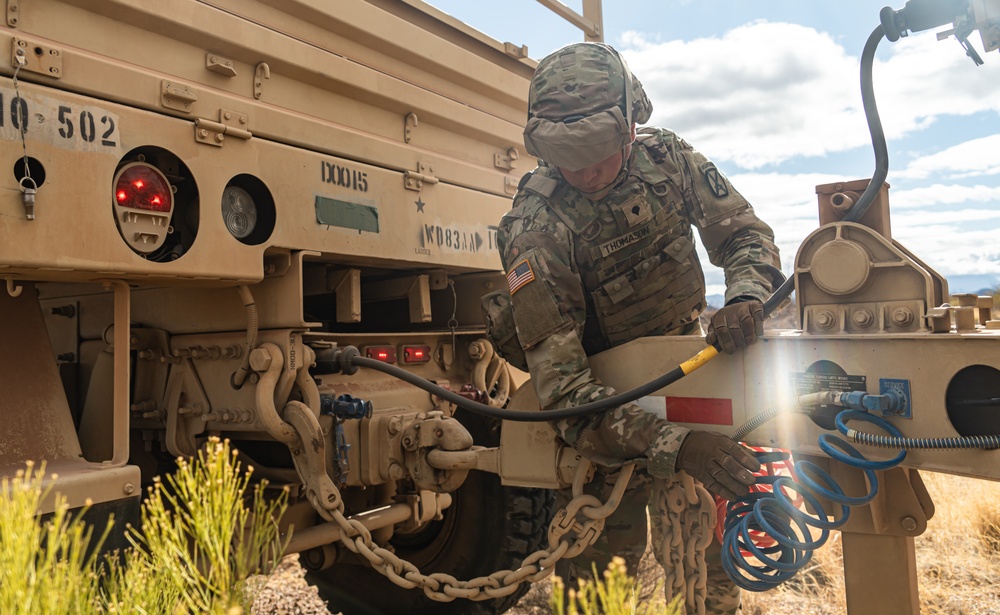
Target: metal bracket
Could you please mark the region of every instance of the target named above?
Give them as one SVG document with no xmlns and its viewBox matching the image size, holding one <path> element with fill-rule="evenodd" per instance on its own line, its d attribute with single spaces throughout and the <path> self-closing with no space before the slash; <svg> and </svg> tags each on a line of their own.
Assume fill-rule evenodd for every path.
<svg viewBox="0 0 1000 615">
<path fill-rule="evenodd" d="M 211 53 L 206 53 L 206 68 L 211 71 L 231 78 L 237 75 L 233 61 L 227 58 Z"/>
<path fill-rule="evenodd" d="M 220 109 L 218 122 L 202 118 L 195 119 L 195 138 L 197 142 L 221 147 L 227 135 L 243 140 L 248 140 L 252 138 L 252 133 L 246 129 L 248 124 L 248 118 L 247 114 L 225 109 Z"/>
<path fill-rule="evenodd" d="M 514 177 L 508 175 L 504 177 L 504 190 L 506 194 L 512 195 L 516 195 L 518 190 L 518 186 L 520 182 L 518 178 Z"/>
<path fill-rule="evenodd" d="M 420 191 L 424 183 L 432 185 L 439 183 L 439 179 L 433 176 L 433 166 L 425 163 L 418 163 L 418 168 L 417 172 L 409 171 L 404 171 L 404 187 L 409 190 Z"/>
<path fill-rule="evenodd" d="M 509 42 L 504 42 L 504 53 L 516 59 L 524 59 L 528 57 L 528 49 L 527 45 L 521 45 L 519 46 Z"/>
<path fill-rule="evenodd" d="M 519 158 L 519 154 L 516 148 L 513 147 L 507 150 L 506 154 L 496 153 L 494 155 L 494 166 L 497 168 L 504 169 L 510 171 L 516 168 L 517 164 L 516 163 Z"/>
<path fill-rule="evenodd" d="M 197 100 L 197 94 L 191 87 L 175 83 L 164 79 L 161 83 L 161 103 L 164 107 L 190 113 L 193 105 Z"/>
<path fill-rule="evenodd" d="M 62 53 L 60 49 L 36 42 L 20 38 L 12 38 L 11 66 L 15 67 L 20 66 L 21 70 L 33 72 L 55 78 L 62 78 Z"/>
<path fill-rule="evenodd" d="M 16 27 L 19 20 L 19 15 L 18 0 L 7 0 L 6 3 L 6 13 L 5 11 L 7 25 L 11 27 Z"/>
</svg>

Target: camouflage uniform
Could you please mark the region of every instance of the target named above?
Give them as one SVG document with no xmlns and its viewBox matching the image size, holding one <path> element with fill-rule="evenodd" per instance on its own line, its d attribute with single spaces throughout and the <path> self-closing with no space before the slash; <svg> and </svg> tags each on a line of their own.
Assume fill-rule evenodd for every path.
<svg viewBox="0 0 1000 615">
<path fill-rule="evenodd" d="M 726 302 L 739 298 L 766 299 L 776 282 L 773 276 L 779 264 L 771 230 L 711 162 L 669 130 L 650 128 L 640 130 L 627 163 L 612 190 L 594 202 L 567 183 L 557 169 L 544 163 L 522 179 L 513 207 L 500 222 L 497 241 L 509 282 L 514 325 L 543 410 L 576 406 L 613 395 L 616 391 L 598 381 L 589 370 L 588 356 L 646 335 L 702 334 L 697 318 L 705 306 L 705 281 L 692 237 L 696 227 L 712 263 L 726 270 Z M 587 489 L 604 496 L 614 480 L 614 469 L 625 460 L 645 459 L 648 474 L 667 479 L 673 476 L 678 450 L 689 430 L 663 420 L 631 403 L 589 417 L 559 421 L 554 425 L 562 439 L 605 469 Z M 579 96 L 572 111 L 588 116 L 610 103 L 601 91 L 622 86 L 633 104 L 624 115 L 616 106 L 610 122 L 620 119 L 646 121 L 651 107 L 636 80 L 608 84 L 607 65 L 590 66 L 589 46 L 577 45 L 574 59 L 558 55 L 545 68 L 564 73 L 554 78 L 569 94 Z M 640 471 L 597 545 L 571 563 L 570 577 L 589 573 L 592 561 L 602 570 L 612 554 L 623 555 L 633 573 L 646 546 L 645 504 L 649 501 L 650 477 Z M 716 543 L 712 579 L 720 585 L 708 590 L 714 598 L 708 612 L 734 613 L 739 603 L 739 590 L 721 573 Z M 559 102 L 533 92 L 536 113 Z M 590 72 L 603 74 L 603 86 L 588 91 Z M 541 63 L 531 87 L 547 82 Z M 579 168 L 587 166 L 586 151 L 581 150 Z M 559 125 L 544 125 L 558 137 Z M 530 118 L 525 143 L 534 125 Z"/>
</svg>

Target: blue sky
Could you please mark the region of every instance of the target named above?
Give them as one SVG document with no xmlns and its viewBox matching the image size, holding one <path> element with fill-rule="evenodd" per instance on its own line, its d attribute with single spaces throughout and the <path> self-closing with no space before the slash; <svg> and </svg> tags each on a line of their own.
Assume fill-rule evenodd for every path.
<svg viewBox="0 0 1000 615">
<path fill-rule="evenodd" d="M 885 0 L 604 0 L 605 41 L 619 48 L 655 105 L 651 123 L 674 130 L 715 161 L 775 231 L 785 271 L 790 272 L 797 246 L 817 225 L 815 185 L 872 176 L 874 161 L 859 94 L 859 58 L 866 39 L 876 25 Z M 889 144 L 892 236 L 949 279 L 953 292 L 969 292 L 1000 283 L 1000 52 L 984 54 L 978 32 L 970 38 L 987 63 L 977 68 L 953 38 L 939 42 L 933 32 L 921 32 L 895 42 L 881 41 L 874 71 L 876 96 Z M 581 33 L 533 0 L 510 0 L 503 5 L 467 0 L 429 0 L 432 4 L 499 40 L 528 45 L 529 56 L 537 59 L 565 44 L 584 39 Z M 711 295 L 723 289 L 721 272 L 706 271 Z M 580 12 L 580 0 L 569 0 L 567 5 Z M 890 4 L 901 9 L 905 0 Z"/>
</svg>

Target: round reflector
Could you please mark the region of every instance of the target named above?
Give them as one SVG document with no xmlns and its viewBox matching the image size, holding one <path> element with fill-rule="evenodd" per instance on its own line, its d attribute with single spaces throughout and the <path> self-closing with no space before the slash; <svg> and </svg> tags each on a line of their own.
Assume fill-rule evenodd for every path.
<svg viewBox="0 0 1000 615">
<path fill-rule="evenodd" d="M 256 227 L 258 215 L 256 205 L 250 193 L 238 186 L 230 184 L 224 190 L 222 200 L 222 210 L 225 226 L 235 238 L 243 239 L 250 235 Z"/>
</svg>

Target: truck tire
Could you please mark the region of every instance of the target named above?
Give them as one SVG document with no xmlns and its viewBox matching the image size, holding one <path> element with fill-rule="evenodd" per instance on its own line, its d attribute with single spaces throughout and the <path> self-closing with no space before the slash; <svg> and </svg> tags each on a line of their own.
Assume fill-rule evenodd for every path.
<svg viewBox="0 0 1000 615">
<path fill-rule="evenodd" d="M 546 546 L 548 525 L 552 514 L 553 493 L 549 490 L 501 486 L 498 475 L 472 470 L 462 486 L 453 494 L 453 504 L 443 512 L 444 519 L 429 524 L 419 533 L 394 536 L 391 542 L 398 556 L 414 564 L 424 575 L 442 571 L 462 581 L 488 575 L 500 570 L 517 569 L 525 557 Z M 437 615 L 499 615 L 515 605 L 530 585 L 525 583 L 509 596 L 485 601 L 455 600 L 445 603 L 433 601 L 420 589 L 403 589 L 367 565 L 348 565 L 338 564 L 326 570 L 307 574 L 307 580 L 318 587 L 320 595 L 329 602 L 330 612 L 346 615 L 432 614 Z M 460 411 L 455 415 L 471 433 L 477 445 L 496 446 L 499 441 L 499 423 Z"/>
</svg>

